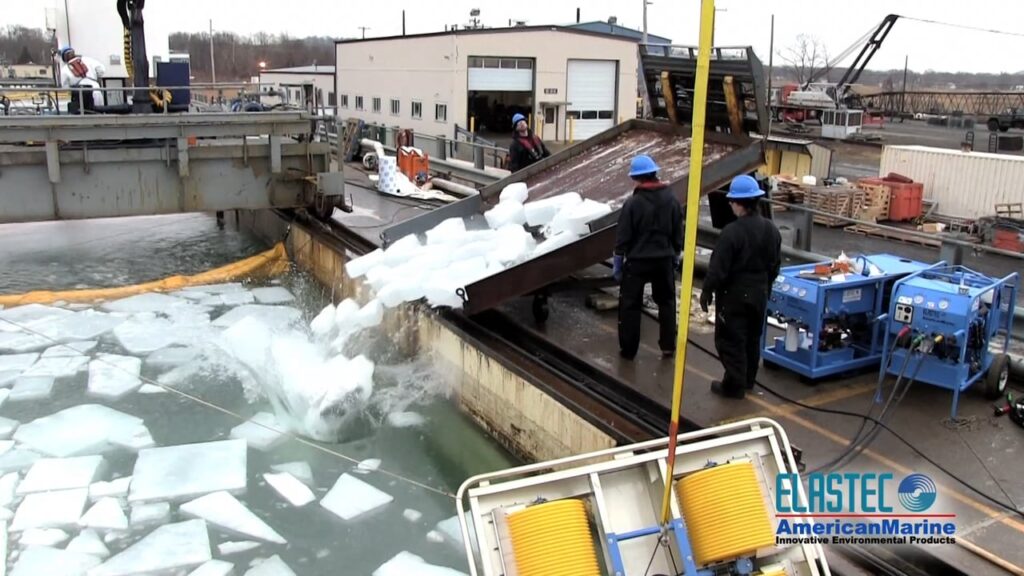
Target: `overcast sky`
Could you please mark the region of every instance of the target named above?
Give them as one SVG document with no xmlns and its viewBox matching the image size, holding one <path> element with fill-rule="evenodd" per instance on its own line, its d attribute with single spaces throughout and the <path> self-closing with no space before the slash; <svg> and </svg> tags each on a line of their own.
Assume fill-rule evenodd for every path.
<svg viewBox="0 0 1024 576">
<path fill-rule="evenodd" d="M 1024 0 L 865 0 L 846 2 L 827 0 L 717 0 L 717 45 L 751 45 L 766 64 L 768 60 L 771 14 L 776 16 L 776 50 L 787 46 L 800 32 L 820 37 L 832 55 L 840 53 L 890 13 L 984 28 L 997 28 L 1017 35 L 1000 35 L 900 19 L 871 63 L 871 69 L 902 68 L 906 55 L 913 70 L 1012 72 L 1024 70 Z M 401 11 L 405 8 L 408 34 L 441 31 L 445 24 L 467 23 L 470 8 L 480 8 L 484 25 L 505 27 L 510 19 L 525 20 L 532 25 L 574 22 L 577 7 L 581 8 L 583 21 L 605 20 L 614 14 L 622 25 L 642 28 L 642 0 L 449 0 L 445 1 L 381 0 L 251 0 L 245 3 L 225 0 L 148 0 L 145 18 L 166 20 L 171 30 L 192 31 L 207 30 L 211 18 L 216 29 L 248 34 L 258 31 L 304 36 L 359 37 L 359 26 L 368 26 L 367 37 L 401 34 Z M 654 0 L 649 7 L 648 32 L 671 37 L 678 44 L 696 44 L 698 30 L 699 0 Z M 2 23 L 44 28 L 44 8 L 54 5 L 54 0 L 0 0 Z M 115 13 L 113 0 L 68 0 L 91 3 Z"/>
</svg>

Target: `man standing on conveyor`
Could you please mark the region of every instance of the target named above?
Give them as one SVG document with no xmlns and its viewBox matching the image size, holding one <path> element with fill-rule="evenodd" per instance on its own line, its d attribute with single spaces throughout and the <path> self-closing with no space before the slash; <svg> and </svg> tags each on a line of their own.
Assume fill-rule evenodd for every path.
<svg viewBox="0 0 1024 576">
<path fill-rule="evenodd" d="M 659 344 L 663 357 L 671 357 L 675 349 L 676 327 L 675 273 L 678 268 L 683 245 L 682 221 L 683 217 L 681 204 L 666 184 L 659 180 L 657 174 L 659 168 L 649 155 L 639 155 L 632 159 L 629 175 L 636 183 L 633 195 L 626 201 L 620 213 L 617 228 L 617 238 L 613 258 L 613 275 L 620 284 L 618 335 L 621 358 L 632 360 L 639 349 L 642 310 L 645 285 L 650 283 L 654 302 L 658 305 Z"/>
<path fill-rule="evenodd" d="M 716 303 L 715 345 L 725 372 L 723 380 L 711 382 L 711 392 L 727 398 L 743 399 L 746 391 L 753 388 L 760 359 L 761 336 L 765 320 L 766 306 L 774 280 L 779 274 L 781 263 L 781 235 L 772 221 L 761 216 L 759 209 L 760 200 L 764 193 L 755 179 L 747 175 L 740 175 L 733 180 L 726 196 L 737 219 L 724 227 L 716 244 L 704 282 L 700 300 L 701 307 L 706 313 L 713 299 Z"/>
</svg>

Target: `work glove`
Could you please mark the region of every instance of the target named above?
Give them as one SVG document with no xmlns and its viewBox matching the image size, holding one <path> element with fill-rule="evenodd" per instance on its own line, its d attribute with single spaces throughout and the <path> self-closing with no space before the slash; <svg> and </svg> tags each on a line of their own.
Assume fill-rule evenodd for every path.
<svg viewBox="0 0 1024 576">
<path fill-rule="evenodd" d="M 682 268 L 681 254 L 674 254 L 673 261 L 674 269 L 676 272 L 680 272 Z"/>
<path fill-rule="evenodd" d="M 709 308 L 713 301 L 713 292 L 709 290 L 702 290 L 699 301 L 702 311 L 706 313 L 708 312 Z"/>
<path fill-rule="evenodd" d="M 615 254 L 613 257 L 613 262 L 612 275 L 616 282 L 621 282 L 622 278 L 623 265 L 624 259 L 623 255 Z"/>
</svg>

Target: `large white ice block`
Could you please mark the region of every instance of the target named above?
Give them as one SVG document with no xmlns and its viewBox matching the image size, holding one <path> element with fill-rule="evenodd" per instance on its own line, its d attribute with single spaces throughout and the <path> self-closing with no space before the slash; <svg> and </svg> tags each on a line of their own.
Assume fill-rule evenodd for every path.
<svg viewBox="0 0 1024 576">
<path fill-rule="evenodd" d="M 85 528 L 90 528 L 107 531 L 111 530 L 118 531 L 128 530 L 128 520 L 117 499 L 110 497 L 105 497 L 96 502 L 79 520 L 79 525 Z"/>
<path fill-rule="evenodd" d="M 313 485 L 313 475 L 309 463 L 302 461 L 295 461 L 284 463 L 271 465 L 271 469 L 276 472 L 285 473 L 290 474 L 307 485 Z"/>
<path fill-rule="evenodd" d="M 127 496 L 132 479 L 131 475 L 114 480 L 97 482 L 89 485 L 89 497 L 91 501 L 96 501 L 102 498 L 107 497 L 123 498 Z"/>
<path fill-rule="evenodd" d="M 6 507 L 14 500 L 16 488 L 19 482 L 19 474 L 16 472 L 9 472 L 0 476 L 0 507 Z"/>
<path fill-rule="evenodd" d="M 24 531 L 19 541 L 19 545 L 23 548 L 33 546 L 48 546 L 53 547 L 66 541 L 69 537 L 68 533 L 62 530 L 53 528 L 47 529 L 30 529 Z"/>
<path fill-rule="evenodd" d="M 427 245 L 446 244 L 457 240 L 464 236 L 466 231 L 464 219 L 457 217 L 444 220 L 426 232 Z"/>
<path fill-rule="evenodd" d="M 246 440 L 250 448 L 265 452 L 271 450 L 286 440 L 288 436 L 275 430 L 285 430 L 287 427 L 278 422 L 273 414 L 268 412 L 260 412 L 245 422 L 236 426 L 231 430 L 230 437 Z"/>
<path fill-rule="evenodd" d="M 291 302 L 295 300 L 295 296 L 286 288 L 279 286 L 273 286 L 269 287 L 252 288 L 251 293 L 259 304 L 281 304 Z"/>
<path fill-rule="evenodd" d="M 188 300 L 160 293 L 152 292 L 136 295 L 105 303 L 100 307 L 106 311 L 132 314 L 146 312 L 160 312 L 176 306 L 186 306 L 190 305 Z"/>
<path fill-rule="evenodd" d="M 526 215 L 523 204 L 509 200 L 501 203 L 483 214 L 490 228 L 496 230 L 506 225 L 513 224 L 521 225 L 526 223 Z"/>
<path fill-rule="evenodd" d="M 138 433 L 140 427 L 144 427 L 143 420 L 102 405 L 92 404 L 81 404 L 19 426 L 14 435 L 14 439 L 32 449 L 51 456 L 60 457 L 101 453 L 121 443 L 127 442 Z"/>
<path fill-rule="evenodd" d="M 295 507 L 301 507 L 306 505 L 316 499 L 311 490 L 294 476 L 286 472 L 284 473 L 267 473 L 263 474 L 264 478 L 271 487 L 282 497 Z"/>
<path fill-rule="evenodd" d="M 88 497 L 88 489 L 78 489 L 30 494 L 26 496 L 18 507 L 11 525 L 11 531 L 19 531 L 34 528 L 63 528 L 76 526 L 84 508 Z"/>
<path fill-rule="evenodd" d="M 179 512 L 185 515 L 205 520 L 210 524 L 229 532 L 243 536 L 280 544 L 285 544 L 286 540 L 247 508 L 228 492 L 221 491 L 209 494 L 181 505 Z"/>
<path fill-rule="evenodd" d="M 87 340 L 85 341 L 73 341 L 55 345 L 48 348 L 41 354 L 40 358 L 48 358 L 74 356 L 84 355 L 89 353 L 98 345 L 98 341 L 94 340 Z"/>
<path fill-rule="evenodd" d="M 255 302 L 255 296 L 249 291 L 243 289 L 238 291 L 228 292 L 220 294 L 215 294 L 199 301 L 199 305 L 212 307 L 221 306 L 236 306 Z"/>
<path fill-rule="evenodd" d="M 0 456 L 0 473 L 5 473 L 24 470 L 28 468 L 38 460 L 42 456 L 31 450 L 21 448 L 17 448 L 8 451 Z"/>
<path fill-rule="evenodd" d="M 377 266 L 383 262 L 384 250 L 377 249 L 364 255 L 349 261 L 345 265 L 345 272 L 349 278 L 354 279 L 361 277 L 366 274 L 369 270 Z"/>
<path fill-rule="evenodd" d="M 14 381 L 14 385 L 7 399 L 12 402 L 29 401 L 46 399 L 50 396 L 55 380 L 53 376 L 21 376 Z"/>
<path fill-rule="evenodd" d="M 510 202 L 517 202 L 521 204 L 525 203 L 527 201 L 529 193 L 527 184 L 523 182 L 515 182 L 504 187 L 499 196 L 499 203 Z"/>
<path fill-rule="evenodd" d="M 75 551 L 64 550 L 48 547 L 29 547 L 21 553 L 9 576 L 84 576 L 88 570 L 98 565 L 102 560 L 96 556 Z"/>
<path fill-rule="evenodd" d="M 180 500 L 218 491 L 240 491 L 246 488 L 247 443 L 243 440 L 222 441 L 145 449 L 140 451 L 135 466 L 129 496 L 129 502 L 141 502 L 157 500 Z"/>
<path fill-rule="evenodd" d="M 546 240 L 537 245 L 530 258 L 535 258 L 543 255 L 563 247 L 579 239 L 578 235 L 572 232 L 566 231 L 562 231 L 555 234 Z"/>
<path fill-rule="evenodd" d="M 83 456 L 70 458 L 44 458 L 35 462 L 19 485 L 17 494 L 22 494 L 79 488 L 87 488 L 104 469 L 104 461 L 102 456 Z"/>
<path fill-rule="evenodd" d="M 420 252 L 422 246 L 415 234 L 405 236 L 393 243 L 384 250 L 382 264 L 393 267 L 403 264 Z"/>
<path fill-rule="evenodd" d="M 96 531 L 89 529 L 84 529 L 67 545 L 66 550 L 72 552 L 91 555 L 101 559 L 107 558 L 110 554 L 108 549 L 102 541 Z"/>
<path fill-rule="evenodd" d="M 524 205 L 526 223 L 530 226 L 541 226 L 546 225 L 552 221 L 556 215 L 563 207 L 581 203 L 583 198 L 576 192 L 569 192 L 539 200 L 528 202 Z"/>
<path fill-rule="evenodd" d="M 409 552 L 403 551 L 392 558 L 373 572 L 371 576 L 466 576 L 465 573 L 450 568 L 433 565 L 428 563 L 422 558 Z"/>
<path fill-rule="evenodd" d="M 314 335 L 322 336 L 327 334 L 334 328 L 334 318 L 336 314 L 336 308 L 332 303 L 328 303 L 313 319 L 310 323 L 310 329 Z"/>
<path fill-rule="evenodd" d="M 392 496 L 348 474 L 342 474 L 331 489 L 320 502 L 323 507 L 345 520 L 350 520 L 384 506 L 393 500 Z"/>
<path fill-rule="evenodd" d="M 561 231 L 567 231 L 580 236 L 588 234 L 590 230 L 587 224 L 592 221 L 611 213 L 611 208 L 607 204 L 586 199 L 582 203 L 564 206 L 554 218 L 549 226 L 548 234 L 552 235 Z"/>
<path fill-rule="evenodd" d="M 189 573 L 188 576 L 230 576 L 233 572 L 234 566 L 232 563 L 221 560 L 210 560 Z"/>
<path fill-rule="evenodd" d="M 136 504 L 131 507 L 130 518 L 130 524 L 133 529 L 150 525 L 165 523 L 170 517 L 171 511 L 169 502 L 156 502 L 147 504 Z"/>
<path fill-rule="evenodd" d="M 216 327 L 228 327 L 247 317 L 253 317 L 264 322 L 272 329 L 279 330 L 296 324 L 301 321 L 302 314 L 300 310 L 291 307 L 271 305 L 250 304 L 234 308 L 213 321 L 212 325 Z"/>
<path fill-rule="evenodd" d="M 21 330 L 21 326 L 33 326 L 37 323 L 44 320 L 66 316 L 71 316 L 72 312 L 61 308 L 39 304 L 29 304 L 21 306 L 0 310 L 0 332 L 16 332 Z"/>
<path fill-rule="evenodd" d="M 72 356 L 41 357 L 31 368 L 24 372 L 24 376 L 48 376 L 57 379 L 71 377 L 86 368 L 89 361 L 89 357 L 84 355 L 78 355 Z"/>
<path fill-rule="evenodd" d="M 37 353 L 25 353 L 21 354 L 14 354 L 0 355 L 0 372 L 11 371 L 22 371 L 26 370 L 34 364 L 40 355 Z"/>
<path fill-rule="evenodd" d="M 136 357 L 111 354 L 101 354 L 89 364 L 89 376 L 88 389 L 89 393 L 97 397 L 115 400 L 138 389 L 142 383 L 139 376 L 141 372 L 141 359 Z"/>
<path fill-rule="evenodd" d="M 146 574 L 161 574 L 192 569 L 212 559 L 209 538 L 205 522 L 200 519 L 161 526 L 135 544 L 88 572 L 87 576 L 132 576 Z"/>
<path fill-rule="evenodd" d="M 146 357 L 145 362 L 145 366 L 157 369 L 170 369 L 191 362 L 199 355 L 200 351 L 198 348 L 187 346 L 185 347 L 177 346 L 167 347 L 153 352 Z"/>
<path fill-rule="evenodd" d="M 130 354 L 137 355 L 145 355 L 174 344 L 180 343 L 175 324 L 169 320 L 162 318 L 142 319 L 132 318 L 117 326 L 113 331 L 114 336 L 122 348 Z"/>
<path fill-rule="evenodd" d="M 244 576 L 297 576 L 278 555 L 275 555 L 249 569 Z"/>
<path fill-rule="evenodd" d="M 186 287 L 182 289 L 182 292 L 197 292 L 211 294 L 220 294 L 240 291 L 245 289 L 241 283 L 237 282 L 231 282 L 229 283 L 225 283 L 205 285 Z"/>
</svg>

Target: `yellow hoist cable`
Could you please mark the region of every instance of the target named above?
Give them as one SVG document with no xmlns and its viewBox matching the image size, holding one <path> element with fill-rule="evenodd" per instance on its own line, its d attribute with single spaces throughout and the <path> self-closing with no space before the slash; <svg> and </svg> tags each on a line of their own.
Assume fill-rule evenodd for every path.
<svg viewBox="0 0 1024 576">
<path fill-rule="evenodd" d="M 600 570 L 585 505 L 582 500 L 569 499 L 535 505 L 509 515 L 508 522 L 515 562 L 519 576 L 600 576 Z"/>
<path fill-rule="evenodd" d="M 123 59 L 126 69 L 128 77 L 133 78 L 134 74 L 132 55 L 132 42 L 130 29 L 124 27 L 123 32 Z"/>
<path fill-rule="evenodd" d="M 249 279 L 269 278 L 283 274 L 289 270 L 290 263 L 283 243 L 279 243 L 271 249 L 261 253 L 227 265 L 190 276 L 178 275 L 146 283 L 118 287 L 59 291 L 34 291 L 20 294 L 0 295 L 0 305 L 8 307 L 30 304 L 50 304 L 60 301 L 72 303 L 121 298 L 149 292 L 163 292 L 177 290 L 185 287 Z"/>
<path fill-rule="evenodd" d="M 699 566 L 748 555 L 759 549 L 774 546 L 775 536 L 761 483 L 751 462 L 734 462 L 695 472 L 676 482 L 676 491 L 686 523 L 696 562 Z"/>
</svg>

